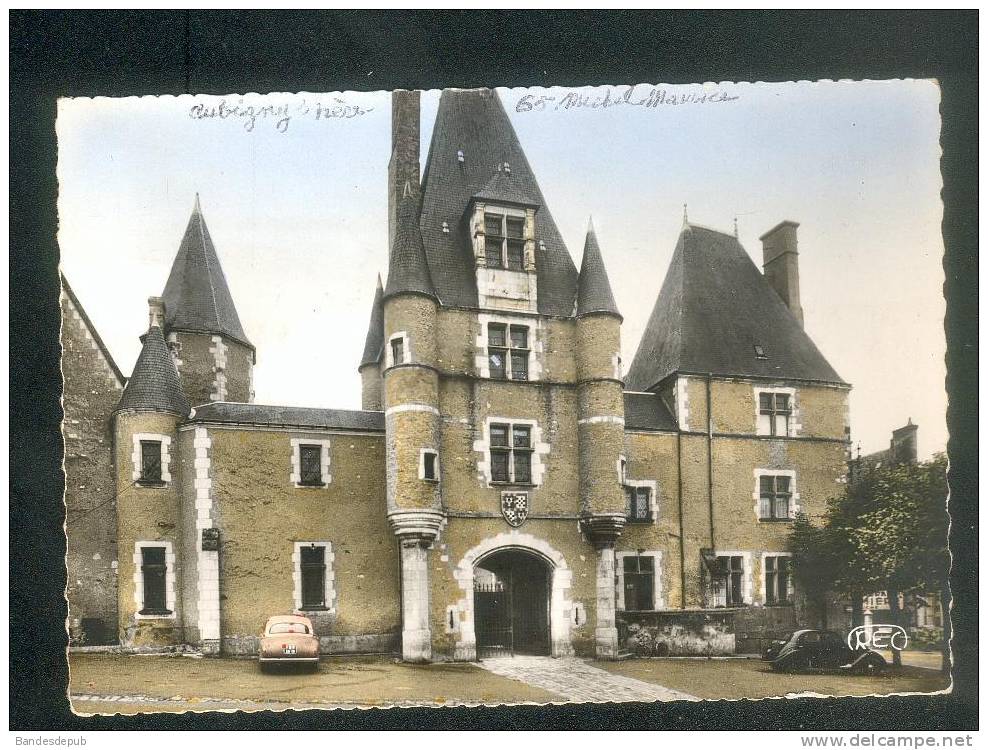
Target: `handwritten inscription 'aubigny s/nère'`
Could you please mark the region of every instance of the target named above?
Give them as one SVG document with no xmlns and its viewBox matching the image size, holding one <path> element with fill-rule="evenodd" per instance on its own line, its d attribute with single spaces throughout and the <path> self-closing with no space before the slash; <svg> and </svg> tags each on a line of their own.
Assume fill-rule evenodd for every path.
<svg viewBox="0 0 988 750">
<path fill-rule="evenodd" d="M 189 118 L 196 120 L 231 120 L 240 122 L 246 132 L 253 132 L 258 123 L 272 123 L 277 132 L 286 133 L 293 118 L 306 118 L 318 121 L 325 121 L 357 118 L 372 112 L 373 108 L 350 103 L 339 97 L 334 97 L 327 102 L 321 100 L 311 101 L 304 99 L 298 101 L 251 104 L 240 98 L 233 102 L 223 99 L 216 104 L 199 102 L 189 108 Z"/>
</svg>

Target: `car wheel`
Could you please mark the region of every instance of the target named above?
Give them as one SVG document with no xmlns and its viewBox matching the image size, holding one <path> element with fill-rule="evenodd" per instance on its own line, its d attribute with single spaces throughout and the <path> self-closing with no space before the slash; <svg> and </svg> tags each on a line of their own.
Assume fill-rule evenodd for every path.
<svg viewBox="0 0 988 750">
<path fill-rule="evenodd" d="M 859 673 L 866 675 L 876 675 L 882 673 L 886 665 L 882 659 L 871 657 L 863 660 L 859 667 Z"/>
</svg>

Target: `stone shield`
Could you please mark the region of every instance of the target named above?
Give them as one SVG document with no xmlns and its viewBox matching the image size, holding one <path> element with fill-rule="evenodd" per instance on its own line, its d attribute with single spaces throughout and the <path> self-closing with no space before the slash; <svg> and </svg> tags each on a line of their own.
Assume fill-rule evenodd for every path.
<svg viewBox="0 0 988 750">
<path fill-rule="evenodd" d="M 513 527 L 518 527 L 522 525 L 528 517 L 529 511 L 529 494 L 526 492 L 503 492 L 501 498 L 501 511 L 503 516 L 509 525 Z"/>
</svg>

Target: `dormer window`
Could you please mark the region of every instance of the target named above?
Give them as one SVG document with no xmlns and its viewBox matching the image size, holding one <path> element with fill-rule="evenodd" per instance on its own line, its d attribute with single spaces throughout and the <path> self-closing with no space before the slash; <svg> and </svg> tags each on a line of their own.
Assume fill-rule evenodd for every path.
<svg viewBox="0 0 988 750">
<path fill-rule="evenodd" d="M 525 240 L 524 236 L 525 218 L 489 212 L 485 212 L 484 217 L 485 239 L 485 252 L 486 264 L 488 268 L 499 268 L 517 271 L 524 271 Z"/>
</svg>

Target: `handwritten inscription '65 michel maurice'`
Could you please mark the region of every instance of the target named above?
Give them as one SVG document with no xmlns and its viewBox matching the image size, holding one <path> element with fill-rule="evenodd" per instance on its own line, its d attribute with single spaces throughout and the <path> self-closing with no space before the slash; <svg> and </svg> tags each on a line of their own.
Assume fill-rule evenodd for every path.
<svg viewBox="0 0 988 750">
<path fill-rule="evenodd" d="M 632 86 L 622 92 L 615 92 L 610 88 L 605 88 L 603 92 L 596 91 L 590 92 L 570 91 L 561 96 L 526 94 L 516 104 L 515 111 L 520 113 L 533 111 L 583 109 L 605 109 L 621 106 L 633 106 L 651 109 L 667 106 L 676 106 L 694 104 L 711 104 L 735 101 L 741 97 L 719 90 L 708 91 L 672 92 L 664 88 Z"/>
<path fill-rule="evenodd" d="M 348 119 L 352 119 L 368 114 L 373 108 L 352 104 L 338 97 L 334 97 L 328 103 L 321 101 L 310 102 L 304 99 L 298 101 L 255 104 L 246 103 L 242 97 L 231 103 L 224 99 L 215 104 L 197 103 L 191 106 L 188 115 L 193 120 L 207 120 L 214 119 L 239 121 L 246 132 L 252 132 L 259 122 L 271 122 L 278 133 L 286 133 L 294 116 L 302 119 L 307 118 L 318 121 Z"/>
</svg>

